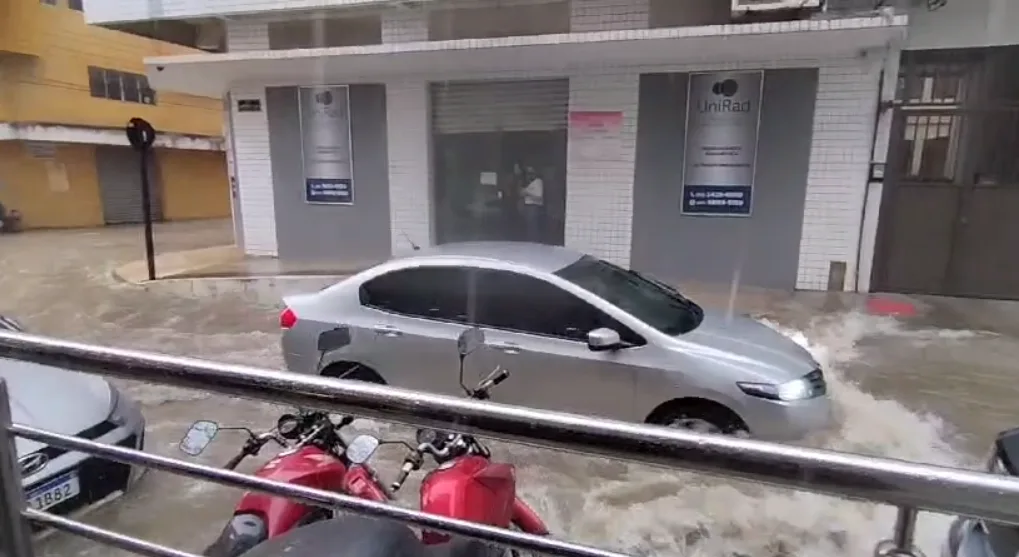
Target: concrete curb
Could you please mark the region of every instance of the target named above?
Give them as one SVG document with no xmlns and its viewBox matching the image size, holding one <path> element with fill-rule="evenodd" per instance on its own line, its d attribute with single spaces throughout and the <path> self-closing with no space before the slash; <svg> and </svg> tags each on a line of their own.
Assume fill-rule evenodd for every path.
<svg viewBox="0 0 1019 557">
<path fill-rule="evenodd" d="M 318 291 L 339 281 L 354 273 L 337 272 L 319 275 L 200 276 L 203 269 L 242 259 L 243 255 L 236 246 L 226 245 L 160 254 L 156 258 L 157 269 L 166 276 L 152 281 L 147 280 L 147 266 L 144 260 L 130 262 L 113 269 L 110 274 L 113 281 L 124 287 L 138 288 L 151 293 L 166 294 L 188 299 L 206 299 L 226 296 L 239 297 L 251 303 L 278 308 L 284 296 Z"/>
<path fill-rule="evenodd" d="M 175 278 L 159 279 L 155 281 L 135 282 L 126 281 L 114 272 L 114 280 L 130 286 L 140 288 L 148 292 L 199 300 L 226 296 L 239 297 L 249 302 L 270 307 L 280 307 L 284 296 L 295 294 L 315 292 L 332 285 L 343 279 L 348 275 L 322 276 L 294 276 L 203 278 Z"/>
</svg>

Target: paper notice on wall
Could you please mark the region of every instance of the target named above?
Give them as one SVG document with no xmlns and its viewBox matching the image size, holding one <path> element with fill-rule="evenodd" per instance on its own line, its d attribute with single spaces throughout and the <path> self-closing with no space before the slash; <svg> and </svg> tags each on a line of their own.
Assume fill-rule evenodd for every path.
<svg viewBox="0 0 1019 557">
<path fill-rule="evenodd" d="M 65 165 L 59 162 L 50 160 L 45 162 L 48 185 L 50 192 L 63 193 L 69 191 L 69 181 Z"/>
<path fill-rule="evenodd" d="M 498 174 L 495 172 L 481 172 L 479 179 L 481 185 L 488 186 L 494 186 L 498 185 Z"/>
<path fill-rule="evenodd" d="M 571 155 L 581 160 L 593 161 L 614 160 L 620 156 L 621 148 L 621 134 L 623 115 L 621 111 L 570 111 L 569 116 L 569 146 Z"/>
</svg>

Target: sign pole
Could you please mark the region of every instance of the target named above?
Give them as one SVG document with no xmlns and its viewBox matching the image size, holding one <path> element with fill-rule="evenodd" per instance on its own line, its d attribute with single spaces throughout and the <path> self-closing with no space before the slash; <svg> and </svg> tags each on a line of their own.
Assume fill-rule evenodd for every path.
<svg viewBox="0 0 1019 557">
<path fill-rule="evenodd" d="M 126 128 L 126 133 L 131 146 L 139 152 L 144 226 L 145 246 L 148 276 L 148 280 L 152 281 L 156 279 L 151 199 L 151 188 L 149 179 L 148 164 L 151 149 L 156 137 L 156 133 L 153 127 L 146 121 L 140 118 L 132 118 Z"/>
</svg>

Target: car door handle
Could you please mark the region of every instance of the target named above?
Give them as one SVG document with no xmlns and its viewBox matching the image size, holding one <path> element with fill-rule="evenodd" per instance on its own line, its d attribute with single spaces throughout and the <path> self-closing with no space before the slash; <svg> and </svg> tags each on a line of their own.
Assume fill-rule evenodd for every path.
<svg viewBox="0 0 1019 557">
<path fill-rule="evenodd" d="M 403 333 L 399 329 L 393 326 L 389 325 L 378 325 L 373 328 L 375 333 L 388 337 L 400 337 Z"/>
<path fill-rule="evenodd" d="M 489 347 L 507 354 L 517 354 L 523 351 L 522 347 L 516 343 L 506 342 L 499 343 L 498 341 L 494 343 L 488 343 Z"/>
</svg>

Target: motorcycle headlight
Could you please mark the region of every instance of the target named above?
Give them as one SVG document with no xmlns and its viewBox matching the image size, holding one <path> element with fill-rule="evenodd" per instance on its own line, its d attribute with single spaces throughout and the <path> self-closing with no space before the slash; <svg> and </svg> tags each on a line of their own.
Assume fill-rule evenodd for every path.
<svg viewBox="0 0 1019 557">
<path fill-rule="evenodd" d="M 787 401 L 792 401 L 808 399 L 814 396 L 814 391 L 810 382 L 807 378 L 798 378 L 779 385 L 760 383 L 753 383 L 743 382 L 737 383 L 738 387 L 745 393 L 752 396 L 774 400 Z"/>
</svg>

